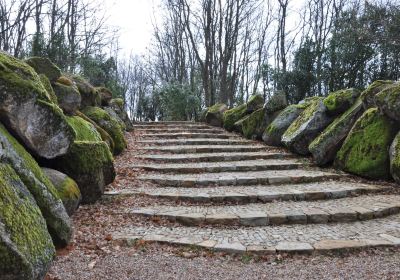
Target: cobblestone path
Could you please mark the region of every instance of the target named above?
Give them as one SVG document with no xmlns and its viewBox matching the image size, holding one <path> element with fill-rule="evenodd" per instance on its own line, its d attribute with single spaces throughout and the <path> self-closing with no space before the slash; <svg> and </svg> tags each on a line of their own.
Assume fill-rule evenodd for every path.
<svg viewBox="0 0 400 280">
<path fill-rule="evenodd" d="M 134 189 L 108 192 L 107 196 L 148 196 L 157 201 L 154 205 L 126 210 L 125 215 L 139 215 L 149 219 L 147 226 L 129 225 L 113 234 L 114 238 L 128 241 L 143 240 L 149 242 L 160 242 L 178 245 L 192 245 L 214 250 L 236 253 L 310 252 L 357 249 L 368 247 L 393 246 L 400 244 L 400 195 L 390 194 L 391 187 L 386 184 L 366 183 L 341 172 L 316 168 L 308 159 L 300 158 L 281 149 L 266 146 L 259 142 L 247 140 L 235 134 L 199 123 L 181 122 L 138 123 L 135 127 L 135 135 L 139 135 L 137 159 L 131 168 L 141 170 L 140 181 L 144 184 Z M 173 225 L 153 222 L 157 220 L 171 220 Z M 166 205 L 163 201 L 174 202 Z"/>
</svg>

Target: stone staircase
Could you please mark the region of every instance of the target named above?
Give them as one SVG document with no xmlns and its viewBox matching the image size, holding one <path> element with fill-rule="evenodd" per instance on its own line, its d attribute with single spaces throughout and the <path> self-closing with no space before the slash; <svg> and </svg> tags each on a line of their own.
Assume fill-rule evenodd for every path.
<svg viewBox="0 0 400 280">
<path fill-rule="evenodd" d="M 142 216 L 150 221 L 163 219 L 174 222 L 172 227 L 149 222 L 146 226 L 129 225 L 113 234 L 114 239 L 131 241 L 139 239 L 150 242 L 160 242 L 178 245 L 192 245 L 214 250 L 236 253 L 314 252 L 384 246 L 397 246 L 400 242 L 400 195 L 391 194 L 392 187 L 386 185 L 363 183 L 346 174 L 332 170 L 322 170 L 314 167 L 308 159 L 300 158 L 281 149 L 266 146 L 259 142 L 246 140 L 235 134 L 199 123 L 183 122 L 154 122 L 135 124 L 135 133 L 140 139 L 135 143 L 139 145 L 137 159 L 131 168 L 142 170 L 139 179 L 145 186 L 106 193 L 110 196 L 127 196 L 144 195 L 155 199 L 161 203 L 141 208 L 129 209 L 125 214 Z M 176 203 L 164 205 L 165 200 Z"/>
</svg>

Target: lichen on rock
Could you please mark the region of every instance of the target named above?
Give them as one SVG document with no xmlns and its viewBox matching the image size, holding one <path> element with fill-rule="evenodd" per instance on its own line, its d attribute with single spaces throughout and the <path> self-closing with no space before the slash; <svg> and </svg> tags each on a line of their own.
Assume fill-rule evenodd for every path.
<svg viewBox="0 0 400 280">
<path fill-rule="evenodd" d="M 399 121 L 400 121 L 400 83 L 396 83 L 391 86 L 384 89 L 377 94 L 375 96 L 375 102 L 376 106 L 380 109 L 380 111 L 388 116 L 394 120 Z"/>
<path fill-rule="evenodd" d="M 81 95 L 76 86 L 77 85 L 67 85 L 63 83 L 57 82 L 53 84 L 53 89 L 57 97 L 58 103 L 60 107 L 61 107 L 65 114 L 73 115 L 78 110 L 81 105 Z"/>
<path fill-rule="evenodd" d="M 392 87 L 394 83 L 393 81 L 389 80 L 379 80 L 375 81 L 364 90 L 361 94 L 361 98 L 363 101 L 365 111 L 366 110 L 370 108 L 376 107 L 375 100 L 375 95 L 382 91 L 383 89 Z"/>
<path fill-rule="evenodd" d="M 222 103 L 217 103 L 210 107 L 206 110 L 204 118 L 205 118 L 205 122 L 213 126 L 217 127 L 221 127 L 223 124 L 223 116 L 224 112 L 228 109 L 226 105 Z"/>
<path fill-rule="evenodd" d="M 378 108 L 370 108 L 358 119 L 346 139 L 343 145 L 337 154 L 334 165 L 346 171 L 358 175 L 374 179 L 388 179 L 390 176 L 390 169 L 389 148 L 398 130 L 399 126 L 389 118 L 380 114 Z"/>
<path fill-rule="evenodd" d="M 83 110 L 83 112 L 85 115 L 94 121 L 109 134 L 112 138 L 115 146 L 114 149 L 114 154 L 117 155 L 121 153 L 125 149 L 127 145 L 123 132 L 120 125 L 117 120 L 113 118 L 104 110 L 100 108 L 96 107 L 88 107 Z"/>
<path fill-rule="evenodd" d="M 80 76 L 76 75 L 75 75 L 71 77 L 72 79 L 75 83 L 81 96 L 81 105 L 80 103 L 81 108 L 84 108 L 88 106 L 100 106 L 101 104 L 101 98 L 100 94 L 95 87 L 92 86 L 87 80 Z"/>
<path fill-rule="evenodd" d="M 55 255 L 55 249 L 50 236 L 47 230 L 46 222 L 43 217 L 41 211 L 37 205 L 33 197 L 11 166 L 0 162 L 0 267 L 0 274 L 2 279 L 43 279 L 47 272 Z"/>
</svg>

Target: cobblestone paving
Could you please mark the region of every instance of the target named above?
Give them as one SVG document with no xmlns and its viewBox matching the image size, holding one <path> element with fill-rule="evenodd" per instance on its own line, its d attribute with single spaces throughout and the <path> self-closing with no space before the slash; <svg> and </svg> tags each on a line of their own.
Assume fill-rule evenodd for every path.
<svg viewBox="0 0 400 280">
<path fill-rule="evenodd" d="M 138 239 L 148 242 L 160 242 L 182 245 L 194 245 L 210 249 L 236 253 L 252 252 L 265 254 L 279 252 L 305 252 L 335 250 L 346 250 L 374 246 L 400 246 L 400 196 L 380 193 L 391 188 L 384 185 L 357 183 L 344 173 L 314 168 L 308 162 L 280 149 L 266 146 L 261 143 L 244 139 L 219 129 L 202 124 L 178 122 L 158 123 L 141 123 L 135 125 L 139 138 L 137 144 L 142 146 L 137 156 L 139 163 L 131 167 L 144 169 L 144 174 L 138 177 L 146 186 L 108 193 L 109 196 L 120 195 L 146 195 L 159 200 L 150 206 L 123 211 L 123 215 L 135 215 L 153 217 L 146 227 L 130 225 L 113 234 L 114 238 L 131 242 Z M 153 222 L 160 218 L 168 219 L 176 223 L 167 227 Z M 162 199 L 170 200 L 178 203 L 162 203 Z"/>
</svg>

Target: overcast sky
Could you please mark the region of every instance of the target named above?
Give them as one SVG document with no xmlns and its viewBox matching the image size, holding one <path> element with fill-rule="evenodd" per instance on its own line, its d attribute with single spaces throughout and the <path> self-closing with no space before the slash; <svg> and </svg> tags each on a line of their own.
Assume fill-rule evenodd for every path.
<svg viewBox="0 0 400 280">
<path fill-rule="evenodd" d="M 120 45 L 126 54 L 131 52 L 138 54 L 144 53 L 151 40 L 152 32 L 152 18 L 154 18 L 153 11 L 153 7 L 157 7 L 160 0 L 106 0 L 106 12 L 110 17 L 108 22 L 112 25 L 120 28 Z"/>
</svg>

